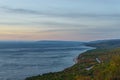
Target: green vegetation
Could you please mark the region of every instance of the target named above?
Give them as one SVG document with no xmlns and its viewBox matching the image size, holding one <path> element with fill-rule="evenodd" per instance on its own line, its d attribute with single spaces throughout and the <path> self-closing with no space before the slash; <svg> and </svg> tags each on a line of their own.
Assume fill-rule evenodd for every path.
<svg viewBox="0 0 120 80">
<path fill-rule="evenodd" d="M 120 80 L 120 55 L 114 55 L 110 61 L 109 63 L 103 63 L 99 65 L 97 65 L 94 69 L 94 79 L 97 80 Z"/>
<path fill-rule="evenodd" d="M 102 47 L 98 47 L 98 46 L 100 43 L 95 44 L 95 45 L 93 44 L 89 44 L 89 46 L 94 46 L 94 47 L 96 46 L 97 48 L 98 49 L 90 50 L 88 51 L 83 54 L 81 54 L 78 58 L 78 63 L 69 68 L 65 69 L 64 71 L 52 73 L 45 74 L 32 77 L 26 78 L 26 80 L 120 80 L 120 49 L 117 43 L 115 44 L 117 45 L 114 44 L 115 47 L 112 47 L 113 43 L 109 45 L 107 41 L 106 44 L 104 43 L 105 44 L 100 46 Z M 99 59 L 100 63 L 96 60 L 97 59 Z M 102 44 L 103 44 L 102 42 L 101 45 Z"/>
</svg>

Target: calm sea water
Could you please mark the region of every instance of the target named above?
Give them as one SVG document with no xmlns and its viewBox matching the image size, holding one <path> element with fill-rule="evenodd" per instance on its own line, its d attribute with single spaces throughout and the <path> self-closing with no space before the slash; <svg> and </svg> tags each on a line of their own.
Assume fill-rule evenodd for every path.
<svg viewBox="0 0 120 80">
<path fill-rule="evenodd" d="M 24 80 L 26 77 L 33 76 L 41 74 L 50 72 L 54 72 L 63 70 L 68 67 L 72 66 L 74 63 L 73 59 L 79 55 L 81 53 L 91 48 L 87 47 L 85 47 L 85 46 L 78 42 L 59 42 L 55 41 L 51 42 L 45 41 L 46 42 L 43 41 L 39 42 L 0 42 L 0 80 Z"/>
</svg>

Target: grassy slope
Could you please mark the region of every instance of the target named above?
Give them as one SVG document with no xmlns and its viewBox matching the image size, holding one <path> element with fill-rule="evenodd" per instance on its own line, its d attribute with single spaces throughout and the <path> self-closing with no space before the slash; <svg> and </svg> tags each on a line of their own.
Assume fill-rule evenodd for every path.
<svg viewBox="0 0 120 80">
<path fill-rule="evenodd" d="M 116 64 L 118 64 L 119 60 L 120 60 L 118 55 L 120 55 L 120 41 L 116 40 L 115 41 L 111 40 L 113 41 L 108 41 L 97 43 L 91 43 L 85 44 L 89 46 L 97 47 L 97 49 L 88 51 L 78 57 L 78 63 L 69 68 L 68 68 L 63 71 L 54 73 L 50 73 L 36 76 L 32 77 L 26 78 L 26 80 L 120 80 L 117 75 L 120 74 L 120 71 L 117 70 L 119 69 L 120 65 L 117 65 L 118 67 L 118 68 L 114 66 L 116 66 Z M 102 63 L 99 64 L 96 60 L 97 57 Z M 92 66 L 93 68 L 89 71 L 85 69 L 90 67 Z M 106 74 L 108 75 L 103 75 Z M 114 56 L 116 57 L 113 57 Z M 110 72 L 111 71 L 113 72 Z M 111 74 L 108 74 L 109 73 Z M 113 75 L 115 76 L 112 76 Z M 116 78 L 118 79 L 115 79 Z"/>
</svg>

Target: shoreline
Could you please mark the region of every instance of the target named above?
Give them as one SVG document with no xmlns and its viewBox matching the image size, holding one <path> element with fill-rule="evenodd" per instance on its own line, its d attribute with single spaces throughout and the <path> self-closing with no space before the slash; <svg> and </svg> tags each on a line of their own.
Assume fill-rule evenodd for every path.
<svg viewBox="0 0 120 80">
<path fill-rule="evenodd" d="M 75 57 L 74 56 L 73 60 L 76 65 L 78 62 L 78 57 L 82 54 L 83 54 L 88 51 L 93 49 L 88 49 L 86 50 L 85 50 L 79 54 Z M 73 63 L 73 65 L 74 65 L 74 64 Z"/>
<path fill-rule="evenodd" d="M 78 57 L 83 54 L 90 50 L 92 50 L 96 49 L 96 48 L 88 46 L 85 46 L 89 48 L 90 49 L 85 50 L 82 52 L 72 60 L 75 62 L 76 65 L 78 62 Z"/>
</svg>

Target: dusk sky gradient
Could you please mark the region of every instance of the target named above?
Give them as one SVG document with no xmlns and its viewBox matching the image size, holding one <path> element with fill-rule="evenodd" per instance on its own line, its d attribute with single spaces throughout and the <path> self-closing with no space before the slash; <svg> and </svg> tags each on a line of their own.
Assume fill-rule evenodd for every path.
<svg viewBox="0 0 120 80">
<path fill-rule="evenodd" d="M 108 39 L 113 39 L 120 38 L 120 0 L 0 0 L 0 40 L 64 40 L 87 41 L 91 40 Z"/>
</svg>

